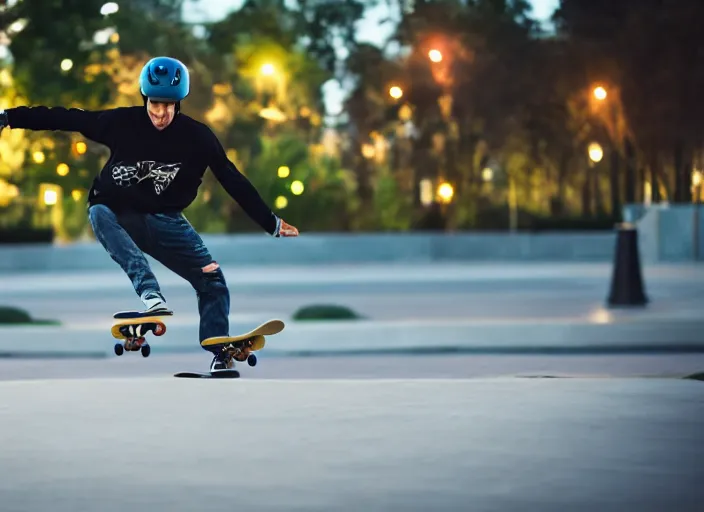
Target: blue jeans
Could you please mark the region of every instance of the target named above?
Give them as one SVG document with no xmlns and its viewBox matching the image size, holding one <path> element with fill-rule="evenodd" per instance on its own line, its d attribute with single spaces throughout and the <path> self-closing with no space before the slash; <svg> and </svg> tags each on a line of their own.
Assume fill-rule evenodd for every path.
<svg viewBox="0 0 704 512">
<path fill-rule="evenodd" d="M 210 337 L 229 335 L 229 323 L 230 295 L 221 269 L 205 272 L 204 268 L 214 262 L 202 239 L 181 213 L 157 214 L 139 214 L 135 213 L 117 214 L 105 205 L 92 205 L 88 211 L 88 216 L 97 239 L 130 279 L 137 294 L 141 297 L 148 291 L 162 292 L 144 254 L 148 254 L 191 284 L 196 291 L 200 318 L 199 335 L 201 341 Z"/>
</svg>

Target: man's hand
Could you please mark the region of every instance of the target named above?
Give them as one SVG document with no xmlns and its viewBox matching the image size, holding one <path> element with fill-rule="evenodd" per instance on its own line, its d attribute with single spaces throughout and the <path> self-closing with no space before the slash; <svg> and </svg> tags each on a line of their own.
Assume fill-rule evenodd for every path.
<svg viewBox="0 0 704 512">
<path fill-rule="evenodd" d="M 295 227 L 287 223 L 281 218 L 281 223 L 279 231 L 279 237 L 295 237 L 299 235 L 298 229 Z"/>
</svg>

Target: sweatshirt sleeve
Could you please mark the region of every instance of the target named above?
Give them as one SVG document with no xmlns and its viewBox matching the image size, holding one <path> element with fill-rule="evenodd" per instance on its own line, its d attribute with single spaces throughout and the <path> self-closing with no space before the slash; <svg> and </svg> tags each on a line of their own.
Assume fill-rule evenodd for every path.
<svg viewBox="0 0 704 512">
<path fill-rule="evenodd" d="M 87 138 L 110 147 L 110 121 L 113 116 L 113 110 L 95 111 L 88 111 L 76 108 L 36 106 L 34 107 L 14 107 L 6 110 L 9 127 L 39 131 L 57 131 L 78 132 Z"/>
<path fill-rule="evenodd" d="M 269 234 L 278 236 L 281 222 L 280 218 L 274 214 L 270 208 L 263 200 L 258 192 L 248 179 L 238 170 L 234 163 L 230 161 L 218 139 L 211 130 L 208 128 L 207 143 L 206 141 L 209 166 L 218 180 L 228 193 L 243 209 L 247 214 Z"/>
</svg>

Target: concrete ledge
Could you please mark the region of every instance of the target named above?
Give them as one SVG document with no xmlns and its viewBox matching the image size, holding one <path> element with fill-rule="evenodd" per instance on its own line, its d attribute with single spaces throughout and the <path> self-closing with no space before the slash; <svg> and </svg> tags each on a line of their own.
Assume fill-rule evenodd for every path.
<svg viewBox="0 0 704 512">
<path fill-rule="evenodd" d="M 261 352 L 262 356 L 293 356 L 341 354 L 430 353 L 469 352 L 491 354 L 552 353 L 682 352 L 704 352 L 704 319 L 655 319 L 625 320 L 613 323 L 601 324 L 582 321 L 507 321 L 503 322 L 449 321 L 403 321 L 391 322 L 369 321 L 288 322 L 283 332 L 268 339 L 267 347 Z M 61 327 L 0 327 L 0 357 L 111 357 L 114 343 L 107 324 L 104 328 L 90 326 L 80 329 Z M 198 341 L 198 325 L 192 323 L 170 325 L 165 336 L 148 338 L 153 354 L 202 351 Z M 231 332 L 243 332 L 252 327 L 251 322 L 232 322 Z"/>
<path fill-rule="evenodd" d="M 576 233 L 563 232 L 539 234 L 477 233 L 439 234 L 413 233 L 371 234 L 307 234 L 295 239 L 275 239 L 265 235 L 204 235 L 203 239 L 216 260 L 224 264 L 249 265 L 300 265 L 354 263 L 384 263 L 393 262 L 416 263 L 462 261 L 538 261 L 611 262 L 615 246 L 616 232 Z M 0 273 L 112 270 L 117 266 L 96 242 L 84 242 L 60 246 L 50 245 L 0 246 Z"/>
</svg>

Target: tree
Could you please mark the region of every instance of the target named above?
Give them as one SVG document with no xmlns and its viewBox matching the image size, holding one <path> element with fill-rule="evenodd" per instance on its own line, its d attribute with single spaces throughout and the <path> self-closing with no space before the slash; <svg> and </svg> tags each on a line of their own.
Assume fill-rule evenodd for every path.
<svg viewBox="0 0 704 512">
<path fill-rule="evenodd" d="M 630 202 L 636 199 L 635 191 L 641 189 L 646 178 L 643 174 L 638 180 L 641 186 L 636 185 L 633 166 L 649 167 L 654 199 L 658 199 L 660 186 L 675 193 L 670 195 L 676 201 L 689 201 L 692 162 L 701 147 L 702 107 L 697 95 L 704 84 L 704 74 L 700 71 L 704 63 L 704 44 L 699 36 L 699 28 L 704 17 L 704 7 L 697 0 L 630 0 L 618 2 L 575 0 L 562 0 L 556 18 L 561 32 L 572 41 L 574 54 L 579 56 L 590 80 L 600 81 L 612 87 L 607 100 L 622 104 L 626 127 L 626 139 L 621 147 L 622 158 L 626 159 L 626 200 Z M 631 162 L 633 156 L 639 163 Z"/>
</svg>

